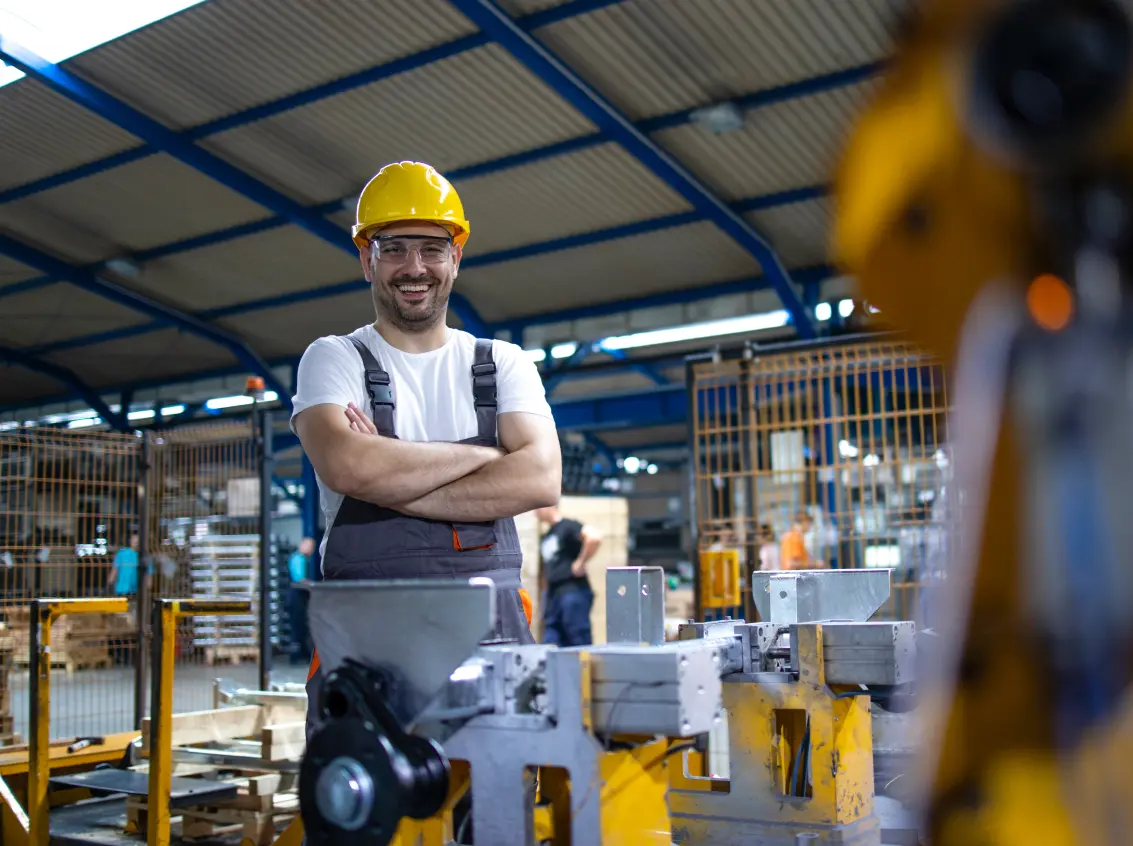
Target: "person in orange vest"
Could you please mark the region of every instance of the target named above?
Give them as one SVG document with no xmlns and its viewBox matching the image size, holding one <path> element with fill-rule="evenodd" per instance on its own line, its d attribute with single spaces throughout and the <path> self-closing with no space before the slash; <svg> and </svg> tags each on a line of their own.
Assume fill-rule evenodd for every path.
<svg viewBox="0 0 1133 846">
<path fill-rule="evenodd" d="M 291 424 L 315 470 L 327 529 L 321 548 L 323 579 L 446 579 L 491 578 L 497 586 L 497 621 L 488 638 L 531 643 L 530 602 L 520 583 L 521 552 L 513 516 L 558 502 L 561 490 L 561 452 L 555 424 L 536 365 L 517 344 L 475 336 L 447 325 L 448 304 L 470 230 L 459 195 L 447 179 L 426 163 L 402 161 L 386 165 L 366 185 L 359 198 L 353 234 L 378 318 L 346 335 L 320 337 L 309 345 L 299 363 Z M 316 726 L 316 703 L 323 672 L 316 651 L 308 676 L 308 738 Z"/>
<path fill-rule="evenodd" d="M 814 559 L 806 545 L 806 536 L 813 524 L 811 516 L 806 511 L 800 511 L 795 516 L 793 525 L 782 537 L 781 542 L 779 567 L 784 570 L 825 569 L 826 565 L 823 561 Z"/>
</svg>

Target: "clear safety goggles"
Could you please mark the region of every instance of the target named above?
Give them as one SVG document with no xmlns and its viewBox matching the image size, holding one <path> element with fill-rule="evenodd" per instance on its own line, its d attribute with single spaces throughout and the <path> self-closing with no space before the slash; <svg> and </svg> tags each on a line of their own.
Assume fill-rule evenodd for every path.
<svg viewBox="0 0 1133 846">
<path fill-rule="evenodd" d="M 416 251 L 422 263 L 428 265 L 442 264 L 452 257 L 452 240 L 442 237 L 419 235 L 395 235 L 385 236 L 377 235 L 370 240 L 371 255 L 380 262 L 395 265 L 407 263 L 410 259 L 412 252 Z"/>
</svg>

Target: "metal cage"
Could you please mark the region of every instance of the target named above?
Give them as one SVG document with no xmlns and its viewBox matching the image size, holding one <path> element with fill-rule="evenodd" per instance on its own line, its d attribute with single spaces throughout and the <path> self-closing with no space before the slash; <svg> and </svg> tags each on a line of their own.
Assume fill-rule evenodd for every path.
<svg viewBox="0 0 1133 846">
<path fill-rule="evenodd" d="M 715 551 L 737 550 L 741 564 L 741 602 L 725 608 L 697 584 L 697 611 L 707 619 L 729 616 L 757 619 L 749 591 L 752 570 L 778 568 L 788 533 L 795 547 L 800 538 L 811 561 L 834 568 L 893 567 L 893 595 L 877 618 L 918 619 L 923 588 L 942 576 L 946 554 L 945 507 L 950 461 L 947 432 L 949 404 L 946 373 L 936 359 L 893 335 L 860 335 L 831 341 L 742 348 L 687 360 L 691 440 L 690 503 L 693 544 L 702 572 Z"/>
</svg>

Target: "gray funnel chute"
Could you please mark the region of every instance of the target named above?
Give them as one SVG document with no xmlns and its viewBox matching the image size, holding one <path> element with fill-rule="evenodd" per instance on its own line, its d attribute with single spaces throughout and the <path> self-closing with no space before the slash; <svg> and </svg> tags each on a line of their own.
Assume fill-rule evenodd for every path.
<svg viewBox="0 0 1133 846">
<path fill-rule="evenodd" d="M 398 687 L 398 696 L 388 703 L 403 727 L 411 725 L 446 684 L 451 674 L 477 650 L 479 643 L 491 634 L 496 616 L 495 586 L 489 579 L 477 578 L 464 581 L 415 580 L 330 580 L 303 584 L 310 598 L 308 609 L 310 630 L 323 673 L 330 673 L 348 658 L 390 673 Z"/>
<path fill-rule="evenodd" d="M 865 622 L 890 598 L 892 569 L 874 569 L 754 572 L 752 580 L 753 599 L 762 621 L 783 624 L 820 622 Z"/>
</svg>

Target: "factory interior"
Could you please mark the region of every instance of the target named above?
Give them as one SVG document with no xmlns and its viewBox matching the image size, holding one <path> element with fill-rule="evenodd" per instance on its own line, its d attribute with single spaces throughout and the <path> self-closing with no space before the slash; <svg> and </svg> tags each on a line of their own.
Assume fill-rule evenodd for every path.
<svg viewBox="0 0 1133 846">
<path fill-rule="evenodd" d="M 0 846 L 301 846 L 1110 846 L 1133 843 L 1133 697 L 1133 438 L 1133 3 L 1107 0 L 0 0 Z"/>
</svg>

